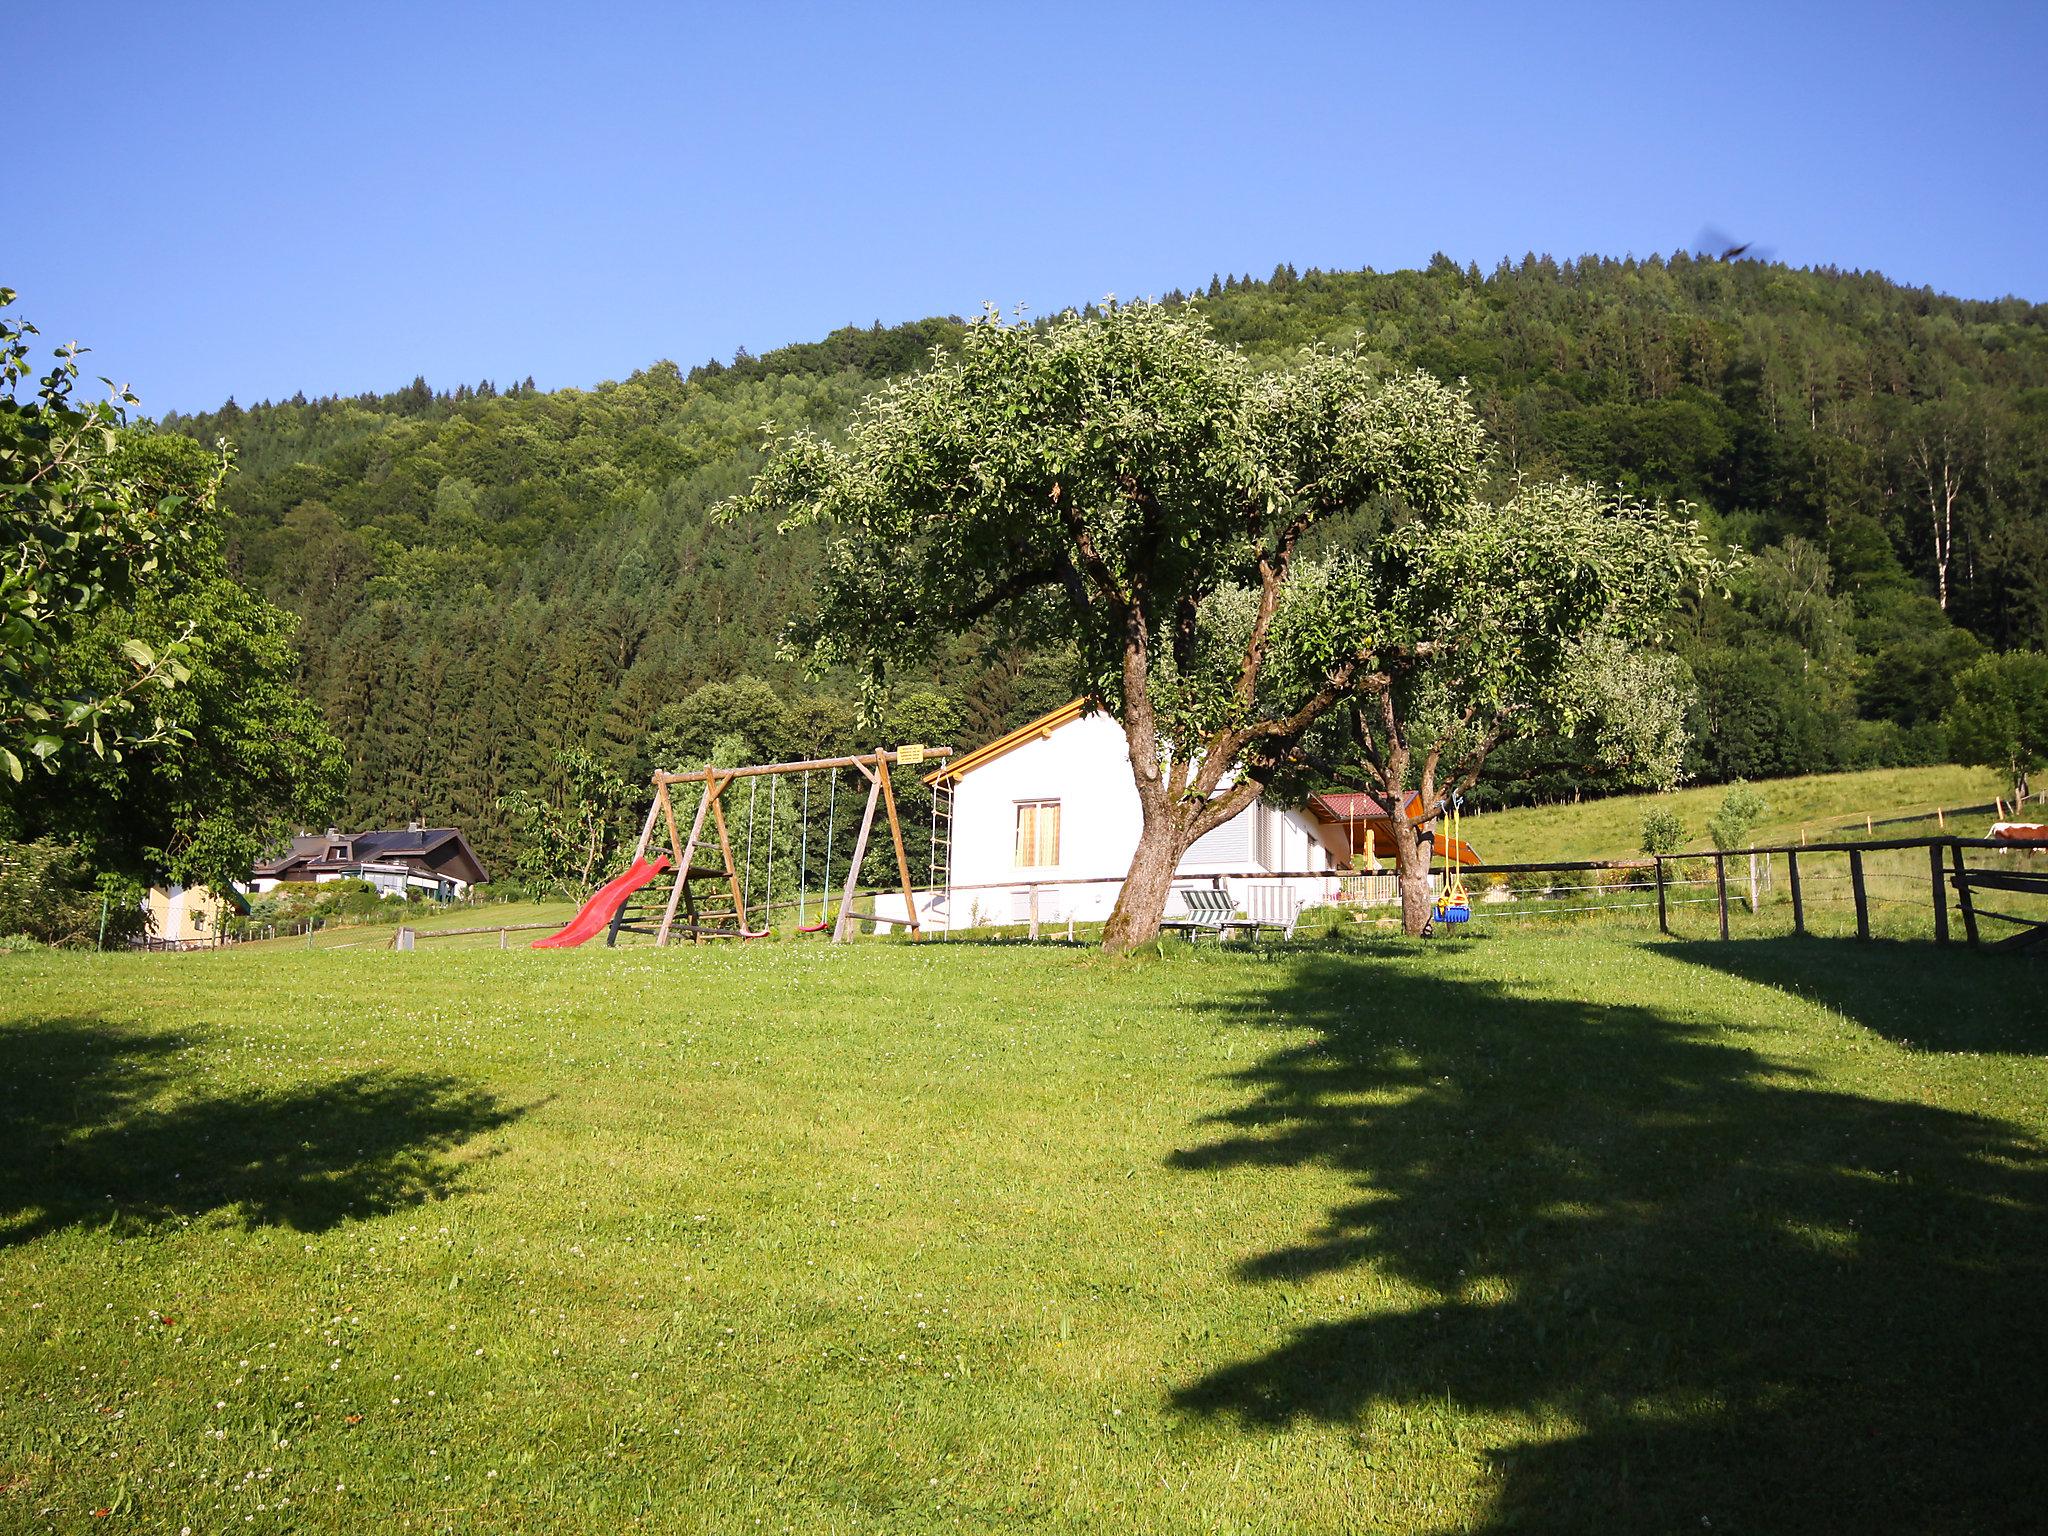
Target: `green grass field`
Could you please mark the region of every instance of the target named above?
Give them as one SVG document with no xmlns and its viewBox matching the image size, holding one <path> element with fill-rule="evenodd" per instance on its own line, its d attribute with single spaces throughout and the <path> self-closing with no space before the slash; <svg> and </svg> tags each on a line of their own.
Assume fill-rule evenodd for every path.
<svg viewBox="0 0 2048 1536">
<path fill-rule="evenodd" d="M 1489 930 L 1435 946 L 1385 938 L 1114 961 L 1066 946 L 869 944 L 543 953 L 460 950 L 0 956 L 0 1529 L 11 1531 L 892 1531 L 2033 1530 L 2048 1492 L 2048 970 L 2028 962 L 1907 944 L 1649 942 L 1623 933 Z"/>
<path fill-rule="evenodd" d="M 1818 775 L 1758 782 L 1756 787 L 1771 809 L 1755 833 L 1756 844 L 1797 843 L 1803 826 L 1818 840 L 1863 834 L 1861 818 L 1926 812 L 1931 828 L 1934 807 L 1987 804 L 2005 790 L 1997 775 L 1986 769 L 1940 766 Z M 1709 848 L 1705 827 L 1727 791 L 1724 785 L 1684 788 L 1667 794 L 1621 796 L 1573 805 L 1518 807 L 1465 818 L 1465 828 L 1478 854 L 1489 863 L 1507 863 L 1638 857 L 1643 818 L 1651 808 L 1672 809 L 1684 822 L 1689 847 Z M 1991 818 L 1976 816 L 1945 830 L 1981 837 Z M 1893 829 L 1888 835 L 1923 835 L 1915 829 Z"/>
</svg>

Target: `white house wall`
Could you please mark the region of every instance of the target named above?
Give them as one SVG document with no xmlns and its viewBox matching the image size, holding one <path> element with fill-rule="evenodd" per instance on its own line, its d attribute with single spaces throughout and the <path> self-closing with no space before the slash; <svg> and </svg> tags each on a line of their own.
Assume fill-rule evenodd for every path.
<svg viewBox="0 0 2048 1536">
<path fill-rule="evenodd" d="M 1030 918 L 1030 886 L 1037 885 L 1040 923 L 1106 920 L 1138 843 L 1142 820 L 1122 727 L 1105 714 L 1072 720 L 965 773 L 956 789 L 953 818 L 952 894 L 921 898 L 920 919 L 932 929 L 1023 923 Z M 1176 872 L 1191 884 L 1210 885 L 1217 874 L 1258 869 L 1305 871 L 1328 869 L 1331 863 L 1303 813 L 1256 805 L 1191 848 Z M 1059 801 L 1062 813 L 1057 865 L 1019 870 L 1014 863 L 1018 804 L 1032 801 Z M 1329 881 L 1312 878 L 1288 882 L 1293 899 L 1308 905 L 1326 898 Z M 878 914 L 902 913 L 902 902 L 877 899 Z M 1243 905 L 1248 882 L 1226 880 Z"/>
</svg>

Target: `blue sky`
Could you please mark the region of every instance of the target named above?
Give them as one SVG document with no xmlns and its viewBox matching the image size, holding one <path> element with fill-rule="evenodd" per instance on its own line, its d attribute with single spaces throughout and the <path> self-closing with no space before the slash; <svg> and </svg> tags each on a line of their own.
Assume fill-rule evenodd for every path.
<svg viewBox="0 0 2048 1536">
<path fill-rule="evenodd" d="M 0 273 L 48 337 L 85 339 L 100 370 L 133 383 L 150 412 L 288 395 L 533 376 L 548 388 L 618 377 L 661 356 L 687 363 L 817 337 L 834 326 L 1022 303 L 1036 310 L 1205 282 L 1212 272 L 1416 266 L 1437 250 L 1489 267 L 1500 255 L 1668 252 L 1714 225 L 1794 263 L 1866 268 L 1963 296 L 2048 299 L 2048 5 L 1202 5 L 1144 6 L 210 5 L 34 5 L 11 26 L 16 203 Z"/>
</svg>

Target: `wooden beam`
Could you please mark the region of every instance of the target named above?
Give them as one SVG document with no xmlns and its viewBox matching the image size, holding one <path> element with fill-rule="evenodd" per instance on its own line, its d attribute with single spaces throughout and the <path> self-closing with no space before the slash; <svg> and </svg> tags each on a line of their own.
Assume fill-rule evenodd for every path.
<svg viewBox="0 0 2048 1536">
<path fill-rule="evenodd" d="M 656 784 L 668 783 L 703 782 L 710 775 L 724 782 L 739 778 L 846 767 L 866 768 L 871 765 L 885 765 L 895 762 L 895 752 L 883 750 L 872 753 L 842 757 L 752 765 L 734 768 L 710 768 L 681 773 L 657 772 L 652 776 Z M 921 761 L 942 760 L 953 755 L 955 750 L 950 747 L 925 747 Z"/>
<path fill-rule="evenodd" d="M 1953 863 L 1954 882 L 1959 906 L 1963 919 L 1967 943 L 1974 948 L 1980 941 L 1974 902 L 1960 842 L 1952 839 L 1950 846 Z"/>
<path fill-rule="evenodd" d="M 698 843 L 710 798 L 708 794 L 700 797 L 688 841 L 676 849 L 675 877 L 656 937 L 657 947 L 666 947 L 669 941 L 678 903 L 683 898 L 689 883 L 685 875 Z M 672 840 L 676 834 L 668 784 L 659 784 L 658 790 L 663 802 Z"/>
<path fill-rule="evenodd" d="M 1656 861 L 1656 885 L 1659 929 L 1661 933 L 1668 936 L 1670 932 L 1668 917 L 1664 862 L 1659 856 Z"/>
<path fill-rule="evenodd" d="M 746 904 L 741 879 L 735 862 L 727 825 L 722 806 L 722 792 L 731 782 L 731 777 L 717 779 L 708 792 L 734 909 L 737 914 L 736 927 L 741 930 L 747 929 Z"/>
<path fill-rule="evenodd" d="M 1994 890 L 2048 895 L 2048 872 L 2019 871 L 1978 870 L 1969 872 L 1968 881 L 1973 890 Z"/>
<path fill-rule="evenodd" d="M 636 845 L 635 863 L 645 858 L 649 847 L 659 811 L 665 800 L 665 786 L 656 785 L 656 790 Z"/>
<path fill-rule="evenodd" d="M 842 897 L 832 936 L 832 943 L 846 942 L 858 927 L 852 908 L 881 790 L 879 778 L 870 772 L 871 788 L 846 876 Z"/>
<path fill-rule="evenodd" d="M 1850 849 L 1851 882 L 1856 916 L 1857 936 L 1860 941 L 1868 941 L 1870 937 L 1868 906 L 1864 874 L 1862 849 Z"/>
<path fill-rule="evenodd" d="M 1730 937 L 1725 855 L 1720 852 L 1715 852 L 1714 859 L 1717 889 L 1719 920 L 1719 935 L 1722 940 L 1726 940 Z"/>
<path fill-rule="evenodd" d="M 922 938 L 904 841 L 888 767 L 883 761 L 886 754 L 878 752 L 876 758 L 879 783 L 893 842 L 911 935 L 914 941 Z"/>
<path fill-rule="evenodd" d="M 1931 889 L 1935 938 L 1939 944 L 1950 943 L 1947 895 L 1941 848 L 1938 843 L 1929 843 Z"/>
<path fill-rule="evenodd" d="M 1795 936 L 1805 936 L 1806 932 L 1798 850 L 1787 850 L 1788 872 Z"/>
</svg>

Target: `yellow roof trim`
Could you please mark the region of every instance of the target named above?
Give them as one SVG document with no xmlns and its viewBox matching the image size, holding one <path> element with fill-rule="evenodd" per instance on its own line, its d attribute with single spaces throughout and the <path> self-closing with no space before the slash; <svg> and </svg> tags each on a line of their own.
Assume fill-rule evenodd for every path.
<svg viewBox="0 0 2048 1536">
<path fill-rule="evenodd" d="M 1049 736 L 1054 730 L 1079 718 L 1089 703 L 1085 698 L 1079 698 L 961 756 L 955 757 L 922 778 L 923 784 L 934 785 L 944 780 L 957 780 L 966 773 L 1030 742 Z"/>
</svg>

